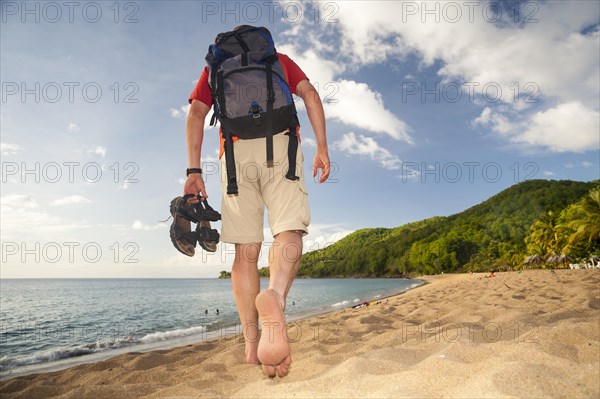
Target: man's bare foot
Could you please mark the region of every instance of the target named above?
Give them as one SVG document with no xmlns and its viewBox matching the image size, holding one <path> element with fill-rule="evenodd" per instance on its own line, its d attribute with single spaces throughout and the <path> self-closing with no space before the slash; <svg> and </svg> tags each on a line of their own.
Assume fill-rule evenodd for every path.
<svg viewBox="0 0 600 399">
<path fill-rule="evenodd" d="M 284 306 L 283 299 L 273 289 L 269 289 L 258 294 L 255 301 L 256 306 L 262 325 L 262 332 L 258 347 L 257 356 L 263 366 L 263 371 L 270 377 L 277 375 L 280 377 L 287 375 L 291 364 L 291 355 L 283 311 Z"/>
<path fill-rule="evenodd" d="M 246 342 L 245 351 L 246 363 L 248 364 L 259 365 L 261 364 L 258 358 L 257 353 L 258 346 L 257 343 L 252 343 Z"/>
<path fill-rule="evenodd" d="M 261 365 L 257 355 L 258 346 L 260 335 L 258 327 L 258 322 L 252 322 L 248 323 L 244 326 L 243 333 L 245 344 L 245 359 L 247 364 Z"/>
</svg>

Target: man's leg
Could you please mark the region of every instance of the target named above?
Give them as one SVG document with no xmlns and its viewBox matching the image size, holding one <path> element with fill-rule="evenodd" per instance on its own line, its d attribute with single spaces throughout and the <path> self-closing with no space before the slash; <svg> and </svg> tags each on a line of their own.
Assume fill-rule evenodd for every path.
<svg viewBox="0 0 600 399">
<path fill-rule="evenodd" d="M 258 348 L 258 358 L 263 365 L 264 372 L 270 376 L 278 375 L 281 377 L 287 375 L 291 362 L 291 354 L 286 329 L 284 312 L 287 295 L 298 270 L 302 248 L 302 233 L 295 231 L 285 231 L 276 236 L 269 255 L 270 271 L 269 289 L 259 294 L 256 298 L 256 306 L 262 325 L 262 332 Z"/>
<path fill-rule="evenodd" d="M 257 267 L 257 263 L 261 245 L 260 243 L 252 244 L 235 244 L 236 254 L 232 269 L 232 284 L 233 292 L 243 330 L 245 341 L 245 352 L 247 364 L 260 364 L 257 354 L 259 340 L 258 323 L 258 315 L 255 304 L 256 297 L 260 290 L 260 281 Z"/>
</svg>

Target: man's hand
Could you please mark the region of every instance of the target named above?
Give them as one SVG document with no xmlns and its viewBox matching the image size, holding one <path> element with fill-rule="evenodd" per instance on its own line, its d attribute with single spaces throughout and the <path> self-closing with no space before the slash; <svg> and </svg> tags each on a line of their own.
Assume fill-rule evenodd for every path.
<svg viewBox="0 0 600 399">
<path fill-rule="evenodd" d="M 327 148 L 322 150 L 318 149 L 314 159 L 313 166 L 313 178 L 316 177 L 319 169 L 321 170 L 320 179 L 319 177 L 318 183 L 320 184 L 324 182 L 328 179 L 330 172 L 330 160 L 328 154 Z"/>
<path fill-rule="evenodd" d="M 185 183 L 184 188 L 184 194 L 192 194 L 195 196 L 187 200 L 191 203 L 198 203 L 199 201 L 196 196 L 200 193 L 204 198 L 208 198 L 208 195 L 206 193 L 205 185 L 201 174 L 195 173 L 191 173 L 188 177 Z"/>
<path fill-rule="evenodd" d="M 298 83 L 296 89 L 299 96 L 303 99 L 307 112 L 315 137 L 317 144 L 317 152 L 314 159 L 313 166 L 313 179 L 317 175 L 320 168 L 321 172 L 318 183 L 323 183 L 328 179 L 330 172 L 330 161 L 327 148 L 325 117 L 322 103 L 317 91 L 311 83 L 306 78 Z"/>
</svg>

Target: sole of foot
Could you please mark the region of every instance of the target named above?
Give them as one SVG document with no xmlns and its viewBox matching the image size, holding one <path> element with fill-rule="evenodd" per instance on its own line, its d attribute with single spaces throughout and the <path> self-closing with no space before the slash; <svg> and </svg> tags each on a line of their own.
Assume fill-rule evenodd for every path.
<svg viewBox="0 0 600 399">
<path fill-rule="evenodd" d="M 255 303 L 262 325 L 262 331 L 257 353 L 259 359 L 263 366 L 263 372 L 271 378 L 277 376 L 282 377 L 288 374 L 291 363 L 291 357 L 290 346 L 288 341 L 284 315 L 283 312 L 283 302 L 279 295 L 271 288 L 258 294 Z"/>
</svg>

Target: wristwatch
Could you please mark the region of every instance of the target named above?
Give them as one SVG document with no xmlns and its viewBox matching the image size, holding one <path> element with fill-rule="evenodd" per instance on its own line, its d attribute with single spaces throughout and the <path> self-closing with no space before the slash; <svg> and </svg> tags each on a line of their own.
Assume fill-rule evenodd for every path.
<svg viewBox="0 0 600 399">
<path fill-rule="evenodd" d="M 200 168 L 187 168 L 186 171 L 186 176 L 190 176 L 188 175 L 195 173 L 202 174 L 202 169 Z"/>
</svg>

